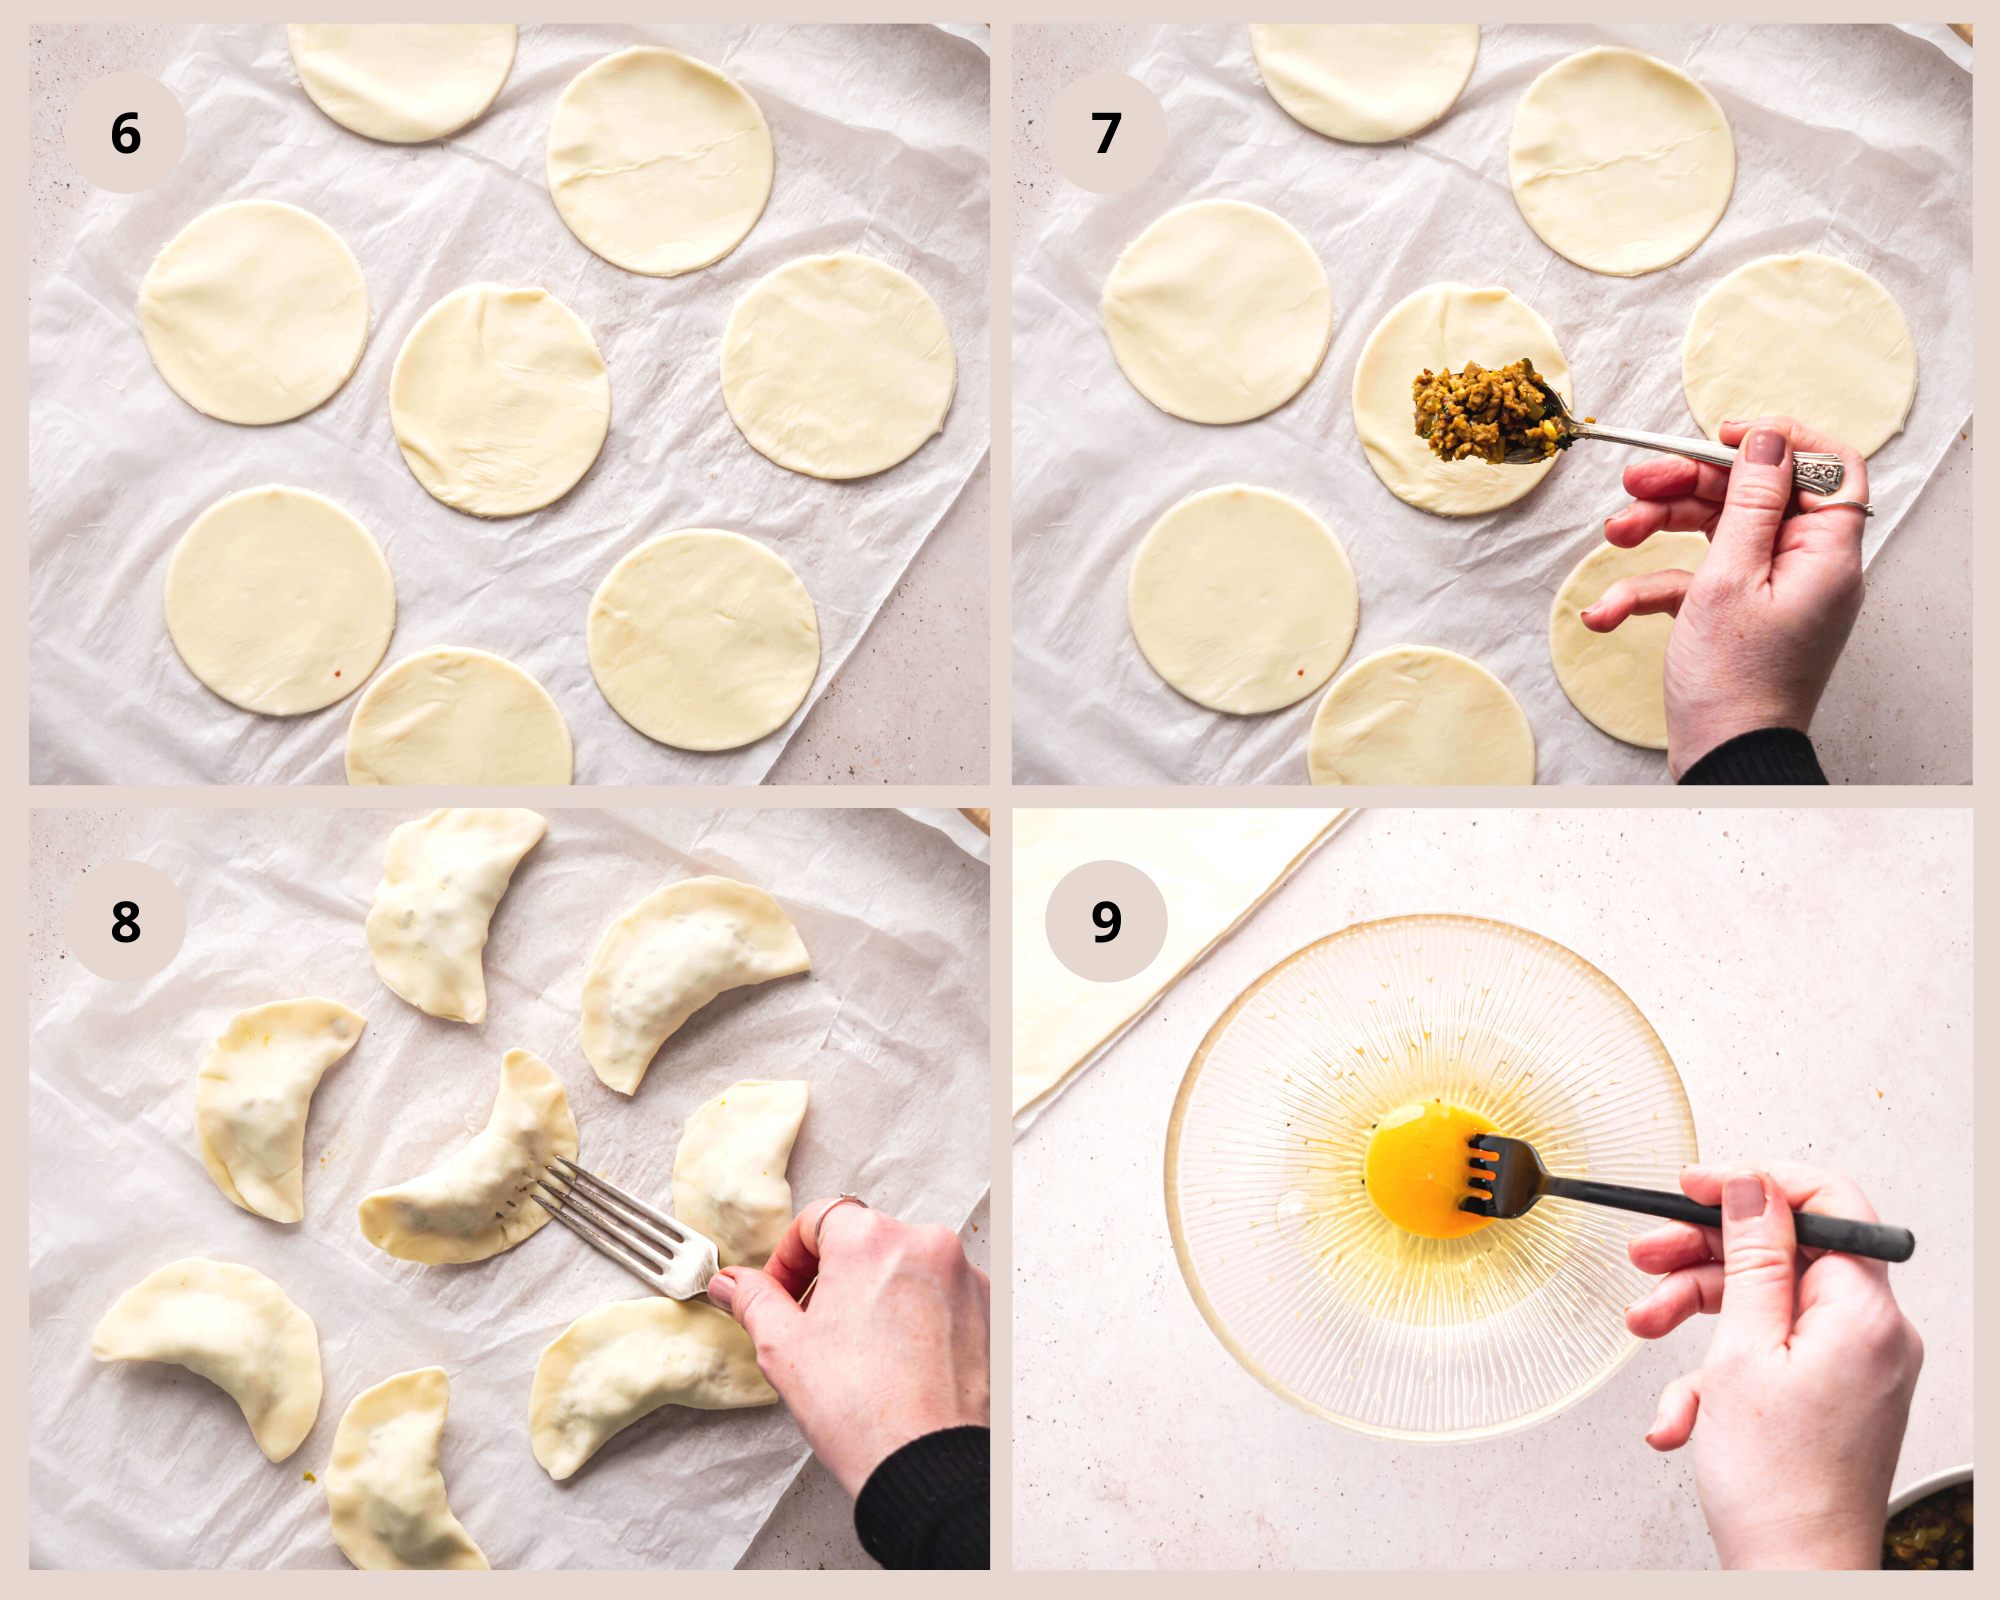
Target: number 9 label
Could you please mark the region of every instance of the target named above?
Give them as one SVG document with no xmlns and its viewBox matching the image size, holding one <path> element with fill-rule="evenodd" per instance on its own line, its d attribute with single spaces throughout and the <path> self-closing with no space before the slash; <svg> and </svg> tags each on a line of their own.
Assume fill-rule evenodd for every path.
<svg viewBox="0 0 2000 1600">
<path fill-rule="evenodd" d="M 1144 972 L 1161 954 L 1168 928 L 1167 908 L 1160 889 L 1145 873 L 1130 864 L 1109 860 L 1089 863 L 1066 874 L 1051 895 L 1045 913 L 1045 933 L 1053 953 L 1070 972 L 1093 982 L 1120 982 Z"/>
</svg>

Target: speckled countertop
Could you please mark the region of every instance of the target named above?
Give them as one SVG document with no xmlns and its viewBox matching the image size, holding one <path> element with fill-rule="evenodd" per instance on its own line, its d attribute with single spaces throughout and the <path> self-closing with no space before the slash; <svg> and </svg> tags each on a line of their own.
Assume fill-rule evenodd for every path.
<svg viewBox="0 0 2000 1600">
<path fill-rule="evenodd" d="M 1570 947 L 1620 985 L 1660 1034 L 1684 1082 L 1704 1159 L 1783 1159 L 1850 1170 L 1885 1217 L 1913 1229 L 1918 1255 L 1891 1273 L 1896 1296 L 1925 1339 L 1926 1357 L 1895 1481 L 1898 1487 L 1973 1458 L 1972 1232 L 1977 1196 L 1973 1125 L 1971 813 L 1957 809 L 1682 810 L 1584 809 L 1362 811 L 1040 1116 L 1014 1147 L 1012 1213 L 1014 1563 L 1026 1568 L 1689 1568 L 1715 1565 L 1685 1452 L 1658 1456 L 1643 1440 L 1664 1383 L 1699 1364 L 1714 1324 L 1705 1318 L 1639 1350 L 1601 1389 L 1543 1424 L 1476 1445 L 1424 1445 L 1365 1437 L 1291 1407 L 1238 1366 L 1205 1324 L 1177 1271 L 1161 1188 L 1166 1129 L 1178 1084 L 1206 1032 L 1247 985 L 1302 945 L 1358 922 L 1413 912 L 1453 912 L 1511 921 Z"/>
<path fill-rule="evenodd" d="M 31 1016 L 48 1003 L 67 957 L 62 915 L 77 875 L 98 864 L 128 858 L 147 835 L 148 813 L 138 810 L 43 809 L 31 812 L 29 839 L 28 997 Z M 740 1568 L 875 1568 L 854 1533 L 851 1500 L 830 1473 L 812 1457 L 739 1562 Z M 983 1271 L 989 1265 L 990 1200 L 983 1198 L 961 1231 L 969 1259 Z"/>
<path fill-rule="evenodd" d="M 1869 568 L 1865 606 L 1810 730 L 1821 761 L 1835 783 L 1963 784 L 1972 780 L 1973 446 L 1970 426 L 1947 451 L 1925 492 Z M 1055 187 L 1064 183 L 1041 152 L 1040 117 L 1059 89 L 1086 72 L 1130 69 L 1156 30 L 1154 24 L 1020 25 L 1012 27 L 1013 261 L 1017 273 L 1035 245 Z"/>
<path fill-rule="evenodd" d="M 827 687 L 765 779 L 772 784 L 985 784 L 989 777 L 989 593 L 990 468 L 982 464 L 922 547 L 840 672 Z M 158 74 L 184 47 L 194 28 L 184 24 L 37 24 L 29 28 L 30 126 L 29 298 L 64 262 L 93 190 L 71 167 L 63 146 L 63 115 L 76 92 L 105 73 L 129 70 Z"/>
</svg>

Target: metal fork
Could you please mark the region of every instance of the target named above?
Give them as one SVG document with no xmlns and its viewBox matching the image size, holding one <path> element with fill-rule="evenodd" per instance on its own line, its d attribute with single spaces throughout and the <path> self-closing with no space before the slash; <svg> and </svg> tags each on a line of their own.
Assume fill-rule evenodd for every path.
<svg viewBox="0 0 2000 1600">
<path fill-rule="evenodd" d="M 1577 418 L 1553 387 L 1538 373 L 1532 377 L 1545 399 L 1545 406 L 1563 425 L 1566 443 L 1579 439 L 1612 442 L 1676 455 L 1727 469 L 1735 464 L 1737 450 L 1705 439 L 1688 439 L 1585 422 Z M 1844 478 L 1844 464 L 1838 454 L 1794 451 L 1794 479 L 1797 488 L 1824 496 L 1837 492 Z M 1523 445 L 1506 453 L 1506 464 L 1532 465 L 1548 459 Z"/>
<path fill-rule="evenodd" d="M 1719 1229 L 1722 1225 L 1721 1209 L 1696 1203 L 1684 1195 L 1554 1176 L 1547 1171 L 1534 1147 L 1523 1140 L 1483 1133 L 1468 1140 L 1472 1187 L 1484 1193 L 1467 1196 L 1459 1203 L 1459 1210 L 1496 1219 L 1519 1218 L 1545 1194 Z M 1905 1228 L 1811 1213 L 1793 1212 L 1796 1240 L 1803 1246 L 1894 1262 L 1908 1261 L 1915 1250 L 1914 1236 Z"/>
<path fill-rule="evenodd" d="M 555 1156 L 563 1171 L 550 1171 L 540 1183 L 555 1203 L 532 1191 L 530 1196 L 556 1219 L 602 1253 L 621 1264 L 657 1292 L 680 1301 L 700 1295 L 719 1268 L 718 1249 L 713 1241 L 565 1158 Z M 549 1180 L 557 1179 L 563 1186 L 557 1189 Z"/>
</svg>

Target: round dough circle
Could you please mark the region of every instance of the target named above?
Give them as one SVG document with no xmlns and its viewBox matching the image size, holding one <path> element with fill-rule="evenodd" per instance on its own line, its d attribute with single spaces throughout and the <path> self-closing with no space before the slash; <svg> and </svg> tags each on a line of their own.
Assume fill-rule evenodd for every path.
<svg viewBox="0 0 2000 1600">
<path fill-rule="evenodd" d="M 605 57 L 578 74 L 560 95 L 550 126 L 545 165 L 550 192 L 562 220 L 588 249 L 621 268 L 646 275 L 673 276 L 705 267 L 731 252 L 756 224 L 769 197 L 773 175 L 773 144 L 763 114 L 751 96 L 722 71 L 673 50 L 643 46 Z"/>
<path fill-rule="evenodd" d="M 1357 625 L 1358 597 L 1351 565 L 1335 534 L 1303 504 L 1270 489 L 1235 485 L 1204 490 L 1181 501 L 1159 518 L 1138 547 L 1128 585 L 1128 613 L 1135 638 L 1149 665 L 1176 691 L 1210 710 L 1253 715 L 1291 705 L 1320 688 L 1344 660 Z"/>
<path fill-rule="evenodd" d="M 1272 97 L 1294 119 L 1322 134 L 1347 142 L 1382 143 L 1413 135 L 1444 115 L 1460 95 L 1475 65 L 1480 41 L 1479 24 L 1251 24 L 1250 33 L 1256 61 Z"/>
<path fill-rule="evenodd" d="M 1313 377 L 1325 354 L 1333 323 L 1333 307 L 1325 271 L 1309 243 L 1286 221 L 1262 207 L 1238 201 L 1211 200 L 1181 206 L 1159 218 L 1125 249 L 1105 284 L 1100 311 L 1115 359 L 1141 396 L 1171 415 L 1205 424 L 1237 423 L 1263 416 L 1289 401 Z"/>
<path fill-rule="evenodd" d="M 1602 543 L 1577 563 L 1557 593 L 1550 619 L 1550 655 L 1558 681 L 1575 708 L 1606 734 L 1630 744 L 1664 751 L 1668 745 L 1663 686 L 1664 659 L 1673 619 L 1665 614 L 1630 617 L 1609 634 L 1594 633 L 1581 622 L 1579 613 L 1597 602 L 1615 581 L 1676 567 L 1693 573 L 1709 549 L 1708 537 L 1698 532 L 1660 531 L 1632 549 Z"/>
<path fill-rule="evenodd" d="M 390 143 L 416 143 L 441 138 L 471 123 L 489 108 L 508 78 L 516 49 L 517 27 L 513 24 L 355 23 L 351 24 L 287 24 L 286 29 L 291 56 L 303 87 L 317 106 L 334 121 L 363 136 Z"/>
<path fill-rule="evenodd" d="M 954 396 L 957 364 L 950 332 L 935 302 L 913 278 L 877 259 L 845 253 L 796 259 L 760 280 L 737 303 L 727 324 L 721 352 L 722 394 L 732 419 L 752 447 L 782 467 L 823 479 L 854 479 L 886 470 L 910 456 L 942 428 Z"/>
<path fill-rule="evenodd" d="M 159 373 L 180 397 L 208 416 L 232 423 L 260 425 L 289 421 L 318 407 L 342 386 L 359 363 L 368 335 L 369 301 L 359 261 L 335 232 L 312 213 L 278 202 L 255 200 L 223 204 L 198 216 L 159 252 L 141 285 L 138 316 L 149 352 Z"/>
<path fill-rule="evenodd" d="M 322 709 L 360 688 L 384 656 L 395 627 L 395 596 L 391 572 L 375 540 L 353 516 L 331 501 L 303 489 L 269 486 L 241 491 L 213 504 L 196 518 L 173 551 L 165 584 L 165 617 L 172 641 L 189 670 L 212 691 L 241 709 L 271 715 L 295 715 Z"/>
<path fill-rule="evenodd" d="M 1808 252 L 1759 259 L 1726 276 L 1696 307 L 1684 339 L 1684 389 L 1697 424 L 1713 439 L 1723 420 L 1785 414 L 1812 426 L 1868 457 L 1902 429 L 1916 391 L 1916 353 L 1907 320 L 1887 290 L 1868 274 L 1840 260 Z"/>
<path fill-rule="evenodd" d="M 589 330 L 567 307 L 540 288 L 511 289 L 483 282 L 457 290 L 434 305 L 408 334 L 392 371 L 390 400 L 395 436 L 413 473 L 430 495 L 459 510 L 486 517 L 506 517 L 542 509 L 571 490 L 595 461 L 607 436 L 610 407 L 609 376 Z"/>
<path fill-rule="evenodd" d="M 1607 275 L 1636 276 L 1666 267 L 1690 254 L 1711 232 L 1729 204 L 1735 173 L 1734 139 L 1721 107 L 1700 83 L 1642 51 L 1601 46 L 1572 56 L 1546 70 L 1529 88 L 1516 112 L 1509 153 L 1509 177 L 1521 216 L 1550 248 L 1580 266 Z"/>
<path fill-rule="evenodd" d="M 1352 391 L 1354 419 L 1362 446 L 1378 477 L 1397 497 L 1421 509 L 1443 515 L 1475 515 L 1507 506 L 1533 489 L 1554 466 L 1554 461 L 1521 468 L 1473 460 L 1444 463 L 1416 432 L 1412 384 L 1425 371 L 1460 370 L 1468 359 L 1496 369 L 1526 356 L 1567 403 L 1573 399 L 1568 366 L 1550 327 L 1531 308 L 1502 287 L 1475 289 L 1441 283 L 1421 289 L 1393 307 L 1368 338 L 1356 368 Z"/>
<path fill-rule="evenodd" d="M 509 661 L 477 649 L 440 646 L 407 656 L 376 678 L 356 705 L 346 739 L 346 780 L 355 785 L 569 785 L 573 779 L 573 749 L 568 729 L 554 701 L 533 677 Z"/>
<path fill-rule="evenodd" d="M 1364 658 L 1331 686 L 1316 712 L 1308 743 L 1309 776 L 1313 784 L 1534 784 L 1536 748 L 1528 719 L 1503 683 L 1478 663 L 1452 652 L 1429 646 L 1395 646 Z"/>
<path fill-rule="evenodd" d="M 760 543 L 724 529 L 689 529 L 656 536 L 626 555 L 604 579 L 590 606 L 586 640 L 592 672 L 611 707 L 640 733 L 667 745 L 695 751 L 727 750 L 750 744 L 785 724 L 805 698 L 817 674 L 821 652 L 814 607 L 804 586 L 783 559 Z"/>
</svg>

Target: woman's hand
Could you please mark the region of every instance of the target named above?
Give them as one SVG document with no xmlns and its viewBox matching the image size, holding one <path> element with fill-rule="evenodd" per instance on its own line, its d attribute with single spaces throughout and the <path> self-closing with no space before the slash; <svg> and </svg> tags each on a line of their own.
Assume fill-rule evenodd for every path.
<svg viewBox="0 0 2000 1600">
<path fill-rule="evenodd" d="M 1922 1340 L 1895 1303 L 1885 1262 L 1796 1247 L 1792 1209 L 1871 1221 L 1880 1220 L 1858 1186 L 1845 1175 L 1776 1164 L 1767 1171 L 1715 1166 L 1683 1167 L 1680 1183 L 1687 1196 L 1724 1212 L 1720 1231 L 1673 1223 L 1633 1239 L 1628 1250 L 1635 1265 L 1664 1279 L 1626 1312 L 1628 1329 L 1641 1339 L 1661 1338 L 1696 1312 L 1720 1314 L 1702 1367 L 1668 1384 L 1647 1441 L 1660 1451 L 1676 1450 L 1691 1439 L 1700 1501 L 1721 1562 L 1727 1568 L 1870 1568 L 1878 1566 L 1888 1495 L 1923 1355 Z"/>
<path fill-rule="evenodd" d="M 1606 540 L 1629 549 L 1661 529 L 1705 532 L 1712 546 L 1695 574 L 1673 569 L 1615 583 L 1581 618 L 1595 632 L 1610 632 L 1629 616 L 1665 612 L 1678 616 L 1666 653 L 1665 694 L 1670 773 L 1677 780 L 1706 753 L 1740 733 L 1781 726 L 1804 733 L 1860 609 L 1863 592 L 1861 548 L 1864 517 L 1857 508 L 1805 511 L 1793 504 L 1792 449 L 1838 452 L 1846 467 L 1843 483 L 1834 495 L 1807 498 L 1868 501 L 1866 462 L 1849 448 L 1785 416 L 1755 421 L 1723 423 L 1719 442 L 1741 448 L 1735 467 L 1726 469 L 1667 455 L 1628 467 L 1622 481 L 1636 502 L 1606 521 Z"/>
<path fill-rule="evenodd" d="M 727 1267 L 710 1282 L 708 1295 L 751 1334 L 765 1378 L 778 1390 L 814 1451 L 852 1497 L 858 1495 L 877 1465 L 904 1444 L 938 1430 L 970 1424 L 990 1426 L 990 1283 L 968 1263 L 958 1237 L 944 1227 L 911 1225 L 864 1206 L 820 1199 L 798 1213 L 764 1269 Z M 806 1310 L 796 1302 L 817 1276 L 818 1282 Z"/>
</svg>

